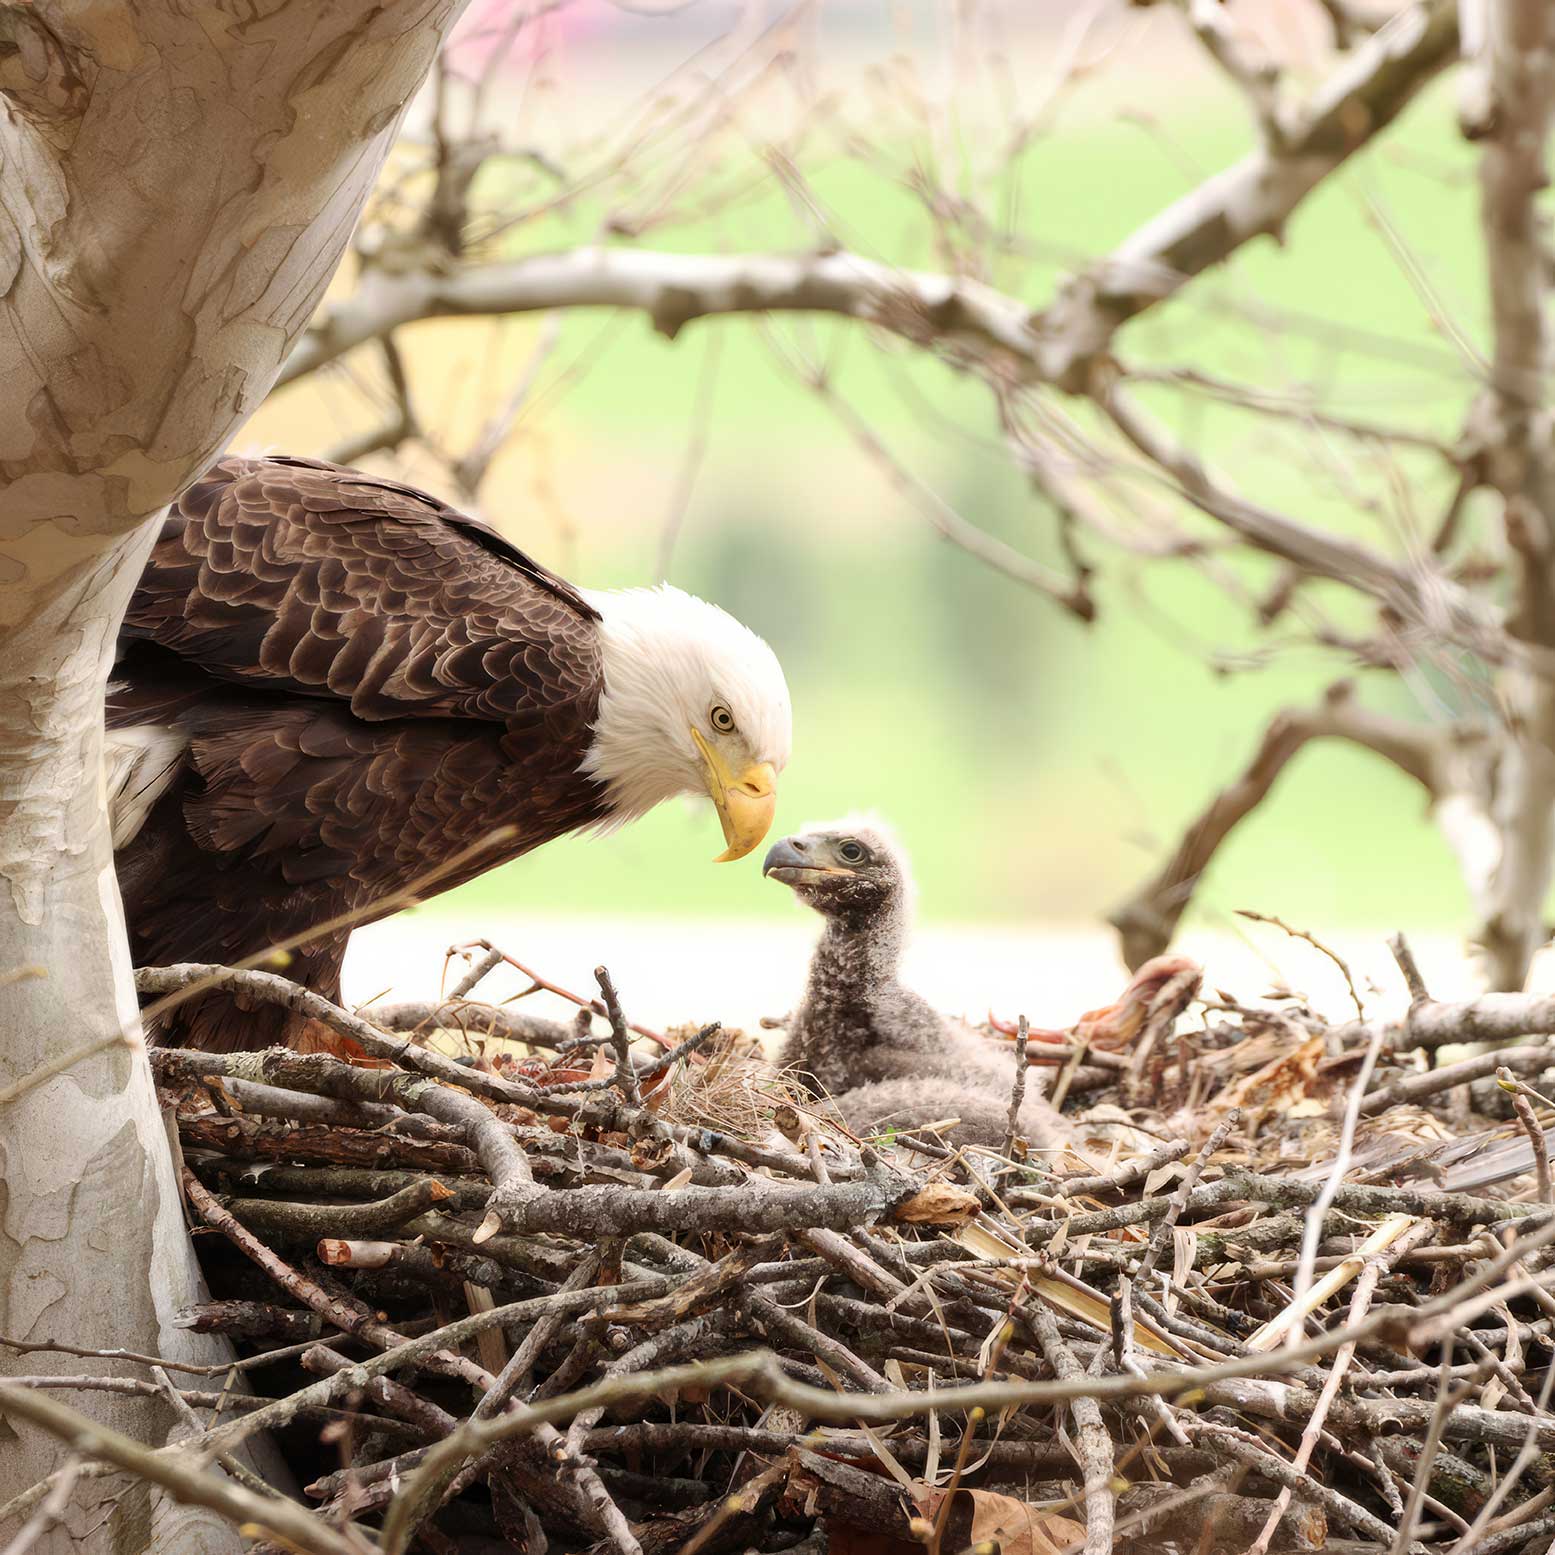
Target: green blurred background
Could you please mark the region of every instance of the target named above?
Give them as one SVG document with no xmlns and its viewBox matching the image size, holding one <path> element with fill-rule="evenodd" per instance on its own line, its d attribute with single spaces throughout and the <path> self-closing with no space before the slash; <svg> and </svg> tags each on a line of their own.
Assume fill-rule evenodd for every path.
<svg viewBox="0 0 1555 1555">
<path fill-rule="evenodd" d="M 482 493 L 481 512 L 543 560 L 594 587 L 656 578 L 667 524 L 680 518 L 668 579 L 723 604 L 772 641 L 795 696 L 796 750 L 781 787 L 778 829 L 864 807 L 888 817 L 911 847 L 928 920 L 1094 923 L 1156 865 L 1199 806 L 1247 760 L 1274 710 L 1315 696 L 1347 666 L 1300 641 L 1291 620 L 1260 632 L 1246 598 L 1273 575 L 1259 564 L 1214 562 L 1231 587 L 1189 561 L 1147 560 L 1091 543 L 1099 618 L 1088 627 L 946 543 L 820 399 L 782 366 L 772 342 L 827 364 L 830 382 L 906 467 L 972 521 L 1031 555 L 1060 565 L 1052 516 L 1008 459 L 987 391 L 929 359 L 837 320 L 699 322 L 667 342 L 640 316 L 429 322 L 402 333 L 422 417 L 456 446 L 509 391 L 549 329 L 560 333 Z M 989 150 L 1009 121 L 996 90 L 942 93 L 954 110 L 929 133 L 901 82 L 929 80 L 945 42 L 938 6 L 822 8 L 821 96 L 802 135 L 784 110 L 805 197 L 772 172 L 760 102 L 699 166 L 667 219 L 619 243 L 702 252 L 811 250 L 822 232 L 870 258 L 939 271 L 950 255 L 1029 304 L 1254 143 L 1248 118 L 1171 14 L 1119 12 L 1117 49 L 1057 100 L 1049 126 L 1001 170 Z M 1318 392 L 1330 410 L 1453 439 L 1474 384 L 1464 344 L 1485 339 L 1472 151 L 1458 137 L 1450 88 L 1441 84 L 1297 211 L 1281 246 L 1263 238 L 1119 336 L 1127 360 L 1215 372 L 1278 394 Z M 1462 927 L 1465 892 L 1412 784 L 1373 757 L 1321 744 L 1306 751 L 1218 859 L 1193 911 L 1204 924 L 1245 905 L 1331 929 Z M 1394 550 L 1446 505 L 1449 474 L 1429 453 L 1381 460 L 1367 445 L 1241 412 L 1163 385 L 1146 402 L 1247 495 Z M 718 829 L 707 807 L 667 808 L 611 839 L 562 842 L 462 889 L 464 908 L 732 916 L 792 911 L 750 861 L 712 868 Z M 549 43 L 559 94 L 515 89 L 514 122 L 547 146 L 552 106 L 588 157 L 588 135 L 702 44 L 695 7 L 662 22 L 585 6 L 591 25 Z M 556 207 L 544 173 L 510 161 L 481 174 L 480 205 L 533 212 L 487 243 L 485 258 L 597 241 L 603 220 L 650 198 L 655 173 L 687 148 L 671 142 L 638 182 L 613 176 Z M 318 452 L 374 420 L 370 361 L 281 390 L 248 428 L 245 445 Z M 1072 8 L 1040 5 L 1018 17 L 1004 65 L 1025 82 L 1050 69 Z M 1385 677 L 1361 682 L 1371 704 L 1423 719 L 1448 716 L 1466 693 L 1423 672 L 1407 684 Z M 929 208 L 923 181 L 1009 217 L 1017 241 L 1004 253 Z M 1323 35 L 1319 6 L 1262 6 L 1306 46 Z M 447 490 L 435 467 L 411 453 L 393 469 Z M 708 215 L 693 190 L 727 193 Z"/>
</svg>

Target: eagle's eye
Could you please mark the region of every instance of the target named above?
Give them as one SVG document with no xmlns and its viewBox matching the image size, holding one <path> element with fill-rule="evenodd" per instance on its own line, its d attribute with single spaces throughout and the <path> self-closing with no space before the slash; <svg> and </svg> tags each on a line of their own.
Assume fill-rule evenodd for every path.
<svg viewBox="0 0 1555 1555">
<path fill-rule="evenodd" d="M 861 844 L 854 840 L 848 839 L 839 844 L 837 851 L 839 856 L 847 863 L 860 863 L 866 858 L 866 850 Z"/>
<path fill-rule="evenodd" d="M 734 732 L 736 726 L 733 715 L 727 707 L 721 704 L 715 704 L 711 709 L 709 717 L 713 728 L 719 733 L 726 734 Z"/>
</svg>

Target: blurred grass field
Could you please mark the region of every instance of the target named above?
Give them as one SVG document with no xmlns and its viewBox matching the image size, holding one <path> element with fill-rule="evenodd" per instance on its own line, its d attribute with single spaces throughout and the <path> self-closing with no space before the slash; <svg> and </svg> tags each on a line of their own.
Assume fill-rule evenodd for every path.
<svg viewBox="0 0 1555 1555">
<path fill-rule="evenodd" d="M 1094 923 L 1156 864 L 1195 810 L 1250 757 L 1263 723 L 1282 704 L 1314 698 L 1344 665 L 1249 625 L 1250 612 L 1184 562 L 1143 563 L 1093 545 L 1100 618 L 1088 628 L 943 542 L 817 398 L 774 361 L 772 335 L 829 366 L 831 381 L 912 471 L 987 531 L 1057 565 L 1052 520 L 1005 456 L 986 392 L 938 365 L 833 320 L 695 323 L 669 343 L 640 317 L 570 314 L 483 492 L 482 513 L 545 562 L 592 586 L 647 582 L 701 443 L 667 577 L 728 607 L 771 640 L 789 672 L 796 713 L 795 755 L 781 786 L 777 831 L 861 807 L 889 817 L 911 848 L 927 920 Z M 1472 152 L 1458 139 L 1450 91 L 1439 87 L 1298 211 L 1280 247 L 1265 238 L 1121 334 L 1127 359 L 1191 367 L 1283 392 L 1323 385 L 1335 409 L 1452 439 L 1473 381 L 1434 307 L 1471 341 L 1485 339 Z M 1102 254 L 1166 203 L 1251 147 L 1251 129 L 1217 77 L 1157 29 L 1079 90 L 988 199 L 1017 218 L 1031 253 L 997 262 L 986 279 L 1038 305 L 1075 261 Z M 1205 925 L 1244 905 L 1330 928 L 1465 926 L 1465 895 L 1415 787 L 1374 757 L 1319 745 L 1306 751 L 1218 859 L 1194 910 Z M 707 805 L 667 808 L 613 838 L 566 841 L 472 883 L 443 904 L 457 911 L 730 917 L 792 911 L 759 877 L 759 858 L 713 869 L 718 829 Z M 1355 443 L 1307 434 L 1162 387 L 1147 402 L 1244 491 L 1309 522 L 1340 526 L 1396 547 L 1404 514 L 1426 526 L 1447 500 L 1447 473 L 1423 454 L 1386 469 Z M 958 173 L 885 114 L 874 166 L 846 157 L 819 132 L 809 185 L 842 245 L 906 267 L 943 268 L 925 204 L 889 170 L 931 165 L 952 185 Z M 512 387 L 548 326 L 541 318 L 420 324 L 401 335 L 423 419 L 457 447 Z M 814 212 L 763 171 L 754 132 L 749 155 L 706 176 L 749 191 L 713 216 L 669 222 L 636 242 L 678 251 L 783 251 L 815 246 Z M 321 376 L 275 395 L 250 425 L 244 444 L 318 453 L 374 418 L 343 376 Z M 596 240 L 604 205 L 585 196 L 508 232 L 497 251 L 515 255 Z M 1421 674 L 1412 684 L 1362 682 L 1371 702 L 1415 717 L 1444 717 L 1463 693 Z M 512 187 L 482 187 L 484 204 L 540 202 L 542 175 L 512 169 Z M 589 91 L 604 115 L 633 64 L 591 39 L 609 57 Z M 1430 297 L 1411 286 L 1399 252 L 1430 276 Z M 587 121 L 589 102 L 568 100 L 569 119 Z M 1249 587 L 1270 574 L 1255 565 L 1238 573 Z"/>
</svg>

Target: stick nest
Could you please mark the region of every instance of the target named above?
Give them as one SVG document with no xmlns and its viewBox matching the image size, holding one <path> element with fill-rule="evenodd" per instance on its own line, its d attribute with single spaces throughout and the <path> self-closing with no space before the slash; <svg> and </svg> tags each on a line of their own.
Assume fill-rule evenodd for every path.
<svg viewBox="0 0 1555 1555">
<path fill-rule="evenodd" d="M 184 1326 L 229 1335 L 242 1360 L 225 1379 L 162 1378 L 193 1418 L 189 1473 L 217 1479 L 247 1437 L 268 1430 L 303 1486 L 309 1512 L 288 1522 L 257 1483 L 246 1516 L 272 1549 L 682 1552 L 1141 1551 L 1545 1551 L 1555 1533 L 1555 1414 L 1550 1407 L 1555 1229 L 1544 1150 L 1547 1007 L 1494 1005 L 1503 1053 L 1433 1067 L 1425 1055 L 1483 1030 L 1486 1008 L 1416 1001 L 1407 1020 L 1329 1023 L 1292 997 L 1245 1005 L 1177 976 L 1122 1042 L 1093 1042 L 1097 1024 L 1025 1038 L 1030 1093 L 1063 1096 L 1048 1136 L 995 1152 L 958 1146 L 955 1127 L 860 1140 L 743 1034 L 697 1027 L 634 1043 L 612 986 L 569 1027 L 466 1001 L 352 1016 L 271 974 L 180 967 L 141 975 L 143 990 L 209 989 L 218 973 L 322 1023 L 345 1053 L 152 1054 L 177 1118 L 185 1192 L 213 1299 L 180 1315 Z"/>
</svg>

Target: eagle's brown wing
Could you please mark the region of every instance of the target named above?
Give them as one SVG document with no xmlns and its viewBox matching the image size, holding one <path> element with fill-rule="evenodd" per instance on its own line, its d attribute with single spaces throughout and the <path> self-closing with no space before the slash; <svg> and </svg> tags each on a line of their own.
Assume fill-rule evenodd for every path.
<svg viewBox="0 0 1555 1555">
<path fill-rule="evenodd" d="M 159 537 L 125 619 L 107 717 L 145 773 L 145 813 L 115 853 L 137 963 L 191 960 L 232 963 L 301 938 L 290 973 L 324 994 L 336 997 L 345 932 L 309 938 L 310 930 L 349 911 L 365 921 L 391 908 L 407 885 L 440 868 L 434 891 L 601 817 L 604 792 L 579 771 L 602 686 L 596 613 L 577 592 L 492 531 L 414 488 L 306 459 L 227 459 L 214 466 L 177 504 Z M 165 1020 L 162 1038 L 220 1049 L 296 1038 L 286 1012 L 246 1010 L 230 999 L 206 995 Z M 495 850 L 485 843 L 499 824 L 512 830 Z"/>
<path fill-rule="evenodd" d="M 577 592 L 491 529 L 414 488 L 316 460 L 231 457 L 216 463 L 179 501 L 166 522 L 136 592 L 121 632 L 121 649 L 150 640 L 211 676 L 255 689 L 344 700 L 360 720 L 467 717 L 523 726 L 597 693 L 600 674 L 596 613 Z"/>
</svg>

